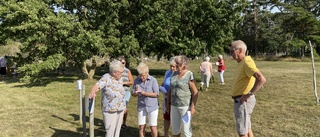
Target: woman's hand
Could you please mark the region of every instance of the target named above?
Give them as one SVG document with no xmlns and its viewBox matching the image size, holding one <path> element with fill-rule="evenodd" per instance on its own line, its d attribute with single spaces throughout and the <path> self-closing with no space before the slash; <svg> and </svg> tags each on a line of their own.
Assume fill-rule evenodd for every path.
<svg viewBox="0 0 320 137">
<path fill-rule="evenodd" d="M 194 115 L 196 111 L 194 105 L 192 108 L 192 105 L 190 109 L 191 115 Z"/>
<path fill-rule="evenodd" d="M 95 98 L 96 94 L 96 92 L 92 91 L 91 91 L 89 95 L 90 100 L 91 99 Z"/>
<path fill-rule="evenodd" d="M 124 111 L 125 114 L 127 112 L 127 108 L 125 108 Z"/>
<path fill-rule="evenodd" d="M 136 97 L 137 95 L 138 97 L 138 94 L 135 90 L 133 93 L 132 91 L 132 96 Z"/>
<path fill-rule="evenodd" d="M 98 84 L 95 84 L 92 88 L 90 93 L 89 96 L 90 100 L 91 99 L 95 98 L 96 94 L 96 92 L 100 90 L 100 88 Z"/>
</svg>

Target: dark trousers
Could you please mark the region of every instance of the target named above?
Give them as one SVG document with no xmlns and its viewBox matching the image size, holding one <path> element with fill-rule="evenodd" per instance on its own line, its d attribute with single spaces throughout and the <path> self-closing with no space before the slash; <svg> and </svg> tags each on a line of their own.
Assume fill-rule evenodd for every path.
<svg viewBox="0 0 320 137">
<path fill-rule="evenodd" d="M 0 70 L 0 74 L 2 75 L 6 75 L 6 67 L 1 67 Z"/>
</svg>

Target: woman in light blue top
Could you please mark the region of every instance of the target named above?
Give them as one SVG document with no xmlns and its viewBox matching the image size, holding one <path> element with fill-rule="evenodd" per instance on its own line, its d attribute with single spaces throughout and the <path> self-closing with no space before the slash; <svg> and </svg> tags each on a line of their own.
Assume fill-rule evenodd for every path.
<svg viewBox="0 0 320 137">
<path fill-rule="evenodd" d="M 174 59 L 176 58 L 174 57 L 173 57 L 169 60 L 170 66 L 170 70 L 165 71 L 164 80 L 161 86 L 160 85 L 160 90 L 163 94 L 165 98 L 163 103 L 163 107 L 164 129 L 164 137 L 169 137 L 170 118 L 170 110 L 168 110 L 166 109 L 167 93 L 170 89 L 170 83 L 172 74 L 176 71 L 176 64 Z"/>
<path fill-rule="evenodd" d="M 137 72 L 138 70 L 139 75 L 134 81 L 133 90 L 132 95 L 136 97 L 137 95 L 138 97 L 138 101 L 137 105 L 138 114 L 139 134 L 140 137 L 145 137 L 146 118 L 148 115 L 149 124 L 151 131 L 152 137 L 157 137 L 158 132 L 157 129 L 158 110 L 159 106 L 158 104 L 159 86 L 156 79 L 152 76 L 149 75 L 149 70 L 148 66 L 144 63 L 140 63 L 137 67 Z"/>
<path fill-rule="evenodd" d="M 121 79 L 124 68 L 119 60 L 115 60 L 110 63 L 109 69 L 109 73 L 104 74 L 100 80 L 93 86 L 89 95 L 90 100 L 91 99 L 95 97 L 97 91 L 102 90 L 102 99 L 101 103 L 102 105 L 103 121 L 105 126 L 105 130 L 106 132 L 105 137 L 119 137 L 120 135 L 120 131 L 123 119 L 124 112 L 126 111 L 125 96 L 125 91 L 122 85 L 123 85 L 122 79 Z"/>
<path fill-rule="evenodd" d="M 171 79 L 171 87 L 168 93 L 167 94 L 167 109 L 170 108 L 171 112 L 171 117 L 170 119 L 171 121 L 173 137 L 180 137 L 180 128 L 182 131 L 182 133 L 184 137 L 192 137 L 192 130 L 191 125 L 192 117 L 191 117 L 195 112 L 195 108 L 198 97 L 198 92 L 194 75 L 191 71 L 188 70 L 188 59 L 186 56 L 180 55 L 182 56 L 177 56 L 175 59 L 177 71 L 172 74 Z"/>
</svg>

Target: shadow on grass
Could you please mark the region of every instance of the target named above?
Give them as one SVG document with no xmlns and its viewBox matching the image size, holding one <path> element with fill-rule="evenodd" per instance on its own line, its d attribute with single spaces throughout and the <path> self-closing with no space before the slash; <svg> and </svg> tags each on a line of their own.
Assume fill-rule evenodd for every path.
<svg viewBox="0 0 320 137">
<path fill-rule="evenodd" d="M 43 77 L 42 77 L 38 80 L 35 82 L 27 83 L 15 86 L 13 87 L 36 87 L 36 86 L 40 87 L 44 87 L 49 84 L 53 82 L 57 82 L 55 81 L 61 82 L 72 83 L 77 80 L 81 78 L 80 77 L 75 75 L 65 75 L 61 76 L 53 75 L 47 75 Z M 15 78 L 17 79 L 12 80 L 10 79 L 4 81 L 7 83 L 15 83 L 19 82 L 19 79 Z"/>
<path fill-rule="evenodd" d="M 54 137 L 78 137 L 83 136 L 83 127 L 81 127 L 77 128 L 77 132 L 65 130 L 63 129 L 59 129 L 52 127 L 48 127 L 56 132 L 51 136 Z M 104 120 L 100 119 L 94 118 L 94 126 L 95 124 L 94 135 L 96 137 L 104 137 L 105 135 L 105 131 L 103 121 Z M 125 129 L 122 129 L 120 132 L 120 137 L 135 137 L 139 136 L 139 130 L 137 127 L 133 127 L 129 126 Z M 76 114 L 68 114 L 74 118 L 73 121 L 71 121 L 67 120 L 55 115 L 52 115 L 52 117 L 56 118 L 62 121 L 70 123 L 76 125 L 80 125 L 80 123 L 78 123 L 80 118 L 80 116 Z M 151 137 L 151 133 L 150 132 L 146 132 L 146 137 Z M 89 127 L 86 127 L 86 131 L 88 137 L 89 135 Z M 86 121 L 88 125 L 89 119 L 90 118 L 86 116 Z M 147 128 L 149 128 L 149 126 L 145 127 Z M 147 129 L 147 131 L 151 131 L 148 129 Z M 160 135 L 159 137 L 161 137 Z M 76 121 L 78 122 L 75 122 Z"/>
<path fill-rule="evenodd" d="M 79 137 L 83 136 L 83 134 L 78 132 L 69 131 L 60 129 L 52 128 L 54 127 L 48 127 L 51 129 L 55 131 L 55 133 L 50 137 Z"/>
</svg>

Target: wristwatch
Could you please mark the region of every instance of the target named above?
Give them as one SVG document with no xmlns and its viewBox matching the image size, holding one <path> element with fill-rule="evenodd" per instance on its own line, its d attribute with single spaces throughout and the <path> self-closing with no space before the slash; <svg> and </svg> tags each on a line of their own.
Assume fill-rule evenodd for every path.
<svg viewBox="0 0 320 137">
<path fill-rule="evenodd" d="M 250 96 L 254 94 L 251 92 L 249 92 L 248 95 L 250 95 Z"/>
</svg>

